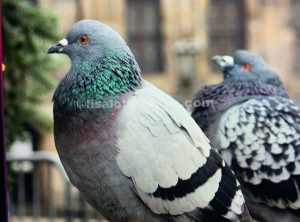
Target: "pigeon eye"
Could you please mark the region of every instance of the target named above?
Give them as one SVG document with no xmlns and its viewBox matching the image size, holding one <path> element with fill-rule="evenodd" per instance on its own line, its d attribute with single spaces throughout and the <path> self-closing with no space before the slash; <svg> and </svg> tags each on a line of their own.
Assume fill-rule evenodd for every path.
<svg viewBox="0 0 300 222">
<path fill-rule="evenodd" d="M 87 45 L 89 41 L 88 37 L 85 35 L 83 35 L 79 37 L 79 40 L 80 44 L 85 45 Z"/>
<path fill-rule="evenodd" d="M 251 66 L 248 64 L 243 64 L 242 67 L 243 70 L 249 72 L 251 70 Z"/>
</svg>

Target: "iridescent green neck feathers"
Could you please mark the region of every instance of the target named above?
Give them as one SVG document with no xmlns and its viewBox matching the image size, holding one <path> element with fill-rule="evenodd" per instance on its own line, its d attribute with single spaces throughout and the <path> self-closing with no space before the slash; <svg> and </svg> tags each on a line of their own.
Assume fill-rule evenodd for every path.
<svg viewBox="0 0 300 222">
<path fill-rule="evenodd" d="M 111 52 L 95 60 L 87 61 L 89 60 L 79 61 L 72 61 L 72 66 L 69 72 L 59 85 L 56 90 L 53 97 L 54 105 L 54 109 L 58 108 L 69 109 L 80 109 L 85 107 L 79 107 L 80 103 L 84 104 L 88 103 L 101 103 L 110 100 L 114 101 L 121 97 L 122 95 L 133 91 L 141 85 L 141 81 L 140 70 L 133 56 L 126 52 L 120 53 L 113 53 Z"/>
</svg>

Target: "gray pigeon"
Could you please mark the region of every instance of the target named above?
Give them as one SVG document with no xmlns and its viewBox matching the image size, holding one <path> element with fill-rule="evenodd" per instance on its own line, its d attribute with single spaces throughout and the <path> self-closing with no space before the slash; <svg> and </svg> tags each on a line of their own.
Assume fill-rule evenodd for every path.
<svg viewBox="0 0 300 222">
<path fill-rule="evenodd" d="M 246 199 L 251 215 L 263 221 L 300 221 L 300 168 L 300 105 L 289 98 L 282 82 L 274 71 L 270 69 L 261 57 L 248 51 L 239 50 L 234 53 L 233 58 L 229 56 L 213 56 L 213 61 L 219 65 L 224 75 L 224 81 L 218 84 L 204 87 L 195 96 L 193 104 L 206 104 L 202 101 L 212 101 L 211 106 L 192 106 L 192 116 L 215 146 L 220 148 L 220 153 L 225 160 L 237 175 L 245 192 Z"/>
<path fill-rule="evenodd" d="M 74 24 L 65 39 L 49 49 L 49 53 L 64 53 L 71 58 L 71 69 L 57 87 L 53 97 L 54 105 L 54 124 L 55 144 L 64 167 L 71 180 L 92 206 L 96 208 L 110 221 L 128 221 L 132 222 L 151 221 L 251 221 L 239 185 L 229 167 L 211 146 L 207 138 L 183 107 L 169 96 L 142 79 L 138 65 L 128 46 L 118 34 L 106 25 L 92 20 L 83 20 Z"/>
</svg>

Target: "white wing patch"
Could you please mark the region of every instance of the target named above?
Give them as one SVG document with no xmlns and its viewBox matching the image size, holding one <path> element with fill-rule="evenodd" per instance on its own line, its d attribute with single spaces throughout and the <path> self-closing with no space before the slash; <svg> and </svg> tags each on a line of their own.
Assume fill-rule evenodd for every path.
<svg viewBox="0 0 300 222">
<path fill-rule="evenodd" d="M 147 88 L 137 92 L 133 97 L 124 107 L 120 118 L 120 122 L 122 131 L 119 136 L 120 152 L 117 159 L 121 170 L 126 176 L 136 175 L 134 179 L 137 184 L 141 184 L 144 177 L 152 177 L 151 181 L 158 181 L 152 184 L 147 184 L 147 186 L 139 186 L 146 192 L 154 192 L 158 183 L 166 187 L 177 184 L 177 178 L 188 179 L 197 169 L 205 164 L 211 148 L 208 140 L 189 115 L 179 115 L 176 113 L 187 112 L 180 105 L 168 98 L 170 108 L 166 111 L 160 106 L 160 102 L 151 97 L 155 91 L 151 88 Z M 148 100 L 144 97 L 139 97 L 139 93 L 149 96 Z M 143 171 L 143 175 L 137 171 L 136 166 Z M 126 120 L 126 124 L 121 122 Z M 132 162 L 127 163 L 128 159 Z"/>
<path fill-rule="evenodd" d="M 137 192 L 143 201 L 150 207 L 152 211 L 159 214 L 166 213 L 173 215 L 177 215 L 191 211 L 197 208 L 206 208 L 214 197 L 218 190 L 222 175 L 221 167 L 225 166 L 223 161 L 218 167 L 209 157 L 211 152 L 211 147 L 207 138 L 181 105 L 165 94 L 147 83 L 145 83 L 145 87 L 134 93 L 128 101 L 119 115 L 118 142 L 119 152 L 116 159 L 119 167 L 123 174 L 132 179 Z M 192 175 L 196 173 L 198 169 L 205 166 L 209 160 L 215 170 L 208 178 L 204 178 L 202 184 L 194 190 L 183 195 L 174 197 L 173 200 L 166 198 L 161 198 L 154 195 L 158 188 L 171 188 L 176 186 L 179 180 L 184 181 L 188 181 Z M 208 172 L 203 172 L 203 176 Z"/>
</svg>

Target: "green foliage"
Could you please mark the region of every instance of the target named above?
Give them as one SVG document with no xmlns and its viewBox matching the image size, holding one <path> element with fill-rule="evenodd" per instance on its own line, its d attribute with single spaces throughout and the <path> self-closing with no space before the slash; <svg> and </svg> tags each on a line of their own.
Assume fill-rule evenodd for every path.
<svg viewBox="0 0 300 222">
<path fill-rule="evenodd" d="M 46 94 L 53 89 L 55 82 L 51 72 L 59 66 L 47 52 L 49 46 L 59 39 L 60 33 L 56 18 L 47 10 L 23 0 L 3 0 L 3 19 L 2 23 L 3 27 L 3 62 L 6 66 L 4 83 L 5 91 L 5 122 L 7 141 L 8 145 L 17 138 L 22 138 L 25 134 L 27 127 L 36 130 L 38 132 L 51 130 L 52 124 L 51 117 L 40 110 L 40 105 L 45 98 Z"/>
</svg>

